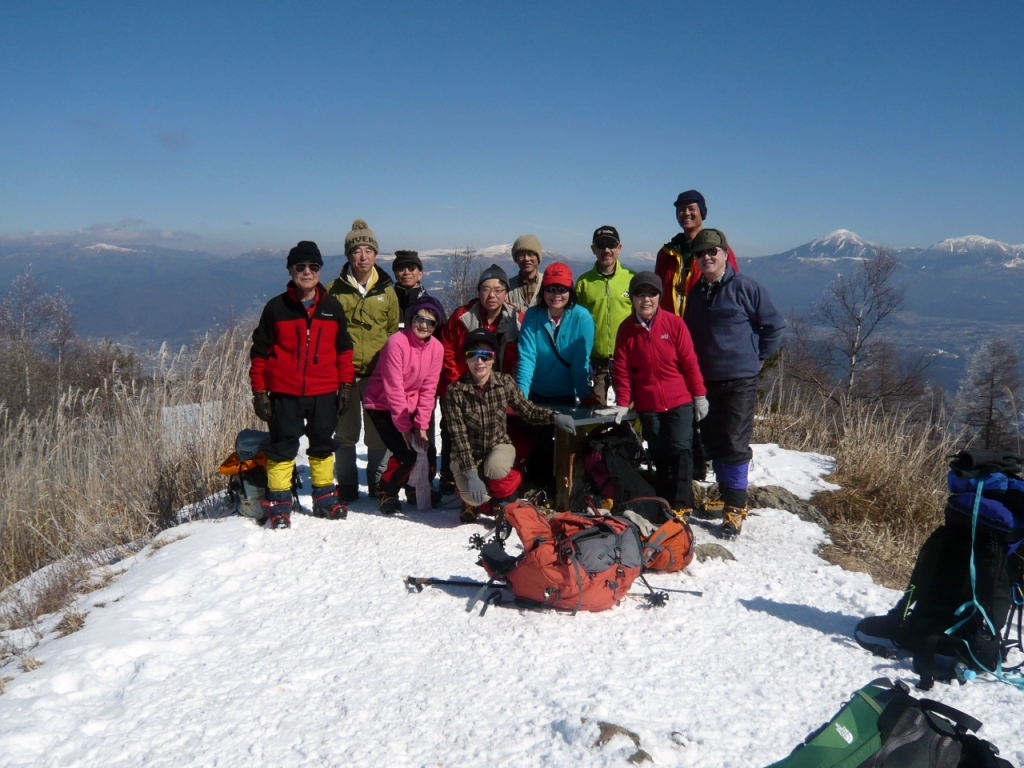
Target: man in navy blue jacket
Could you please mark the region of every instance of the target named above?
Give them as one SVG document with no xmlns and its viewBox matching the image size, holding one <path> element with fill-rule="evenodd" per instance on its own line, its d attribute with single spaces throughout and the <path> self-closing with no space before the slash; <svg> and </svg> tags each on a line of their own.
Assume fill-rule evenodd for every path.
<svg viewBox="0 0 1024 768">
<path fill-rule="evenodd" d="M 778 349 L 785 323 L 763 287 L 746 275 L 738 273 L 727 263 L 729 247 L 724 233 L 715 229 L 703 229 L 695 238 L 692 246 L 695 262 L 702 275 L 688 294 L 685 320 L 690 332 L 707 392 L 709 412 L 701 427 L 705 448 L 712 460 L 723 503 L 723 537 L 732 538 L 739 534 L 746 511 L 749 462 L 753 455 L 750 447 L 756 403 L 757 379 L 762 363 Z"/>
</svg>

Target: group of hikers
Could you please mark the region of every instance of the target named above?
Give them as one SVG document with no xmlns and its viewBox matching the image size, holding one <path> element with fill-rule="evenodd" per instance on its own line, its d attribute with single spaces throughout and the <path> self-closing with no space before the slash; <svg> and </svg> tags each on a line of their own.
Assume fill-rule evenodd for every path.
<svg viewBox="0 0 1024 768">
<path fill-rule="evenodd" d="M 440 478 L 432 502 L 453 491 L 463 500 L 462 522 L 499 511 L 519 494 L 524 474 L 535 488 L 552 485 L 555 428 L 575 433 L 571 407 L 612 408 L 617 419 L 635 411 L 654 466 L 656 491 L 682 519 L 694 510 L 692 440 L 697 421 L 720 488 L 724 536 L 737 536 L 746 513 L 746 494 L 758 376 L 762 364 L 779 346 L 785 323 L 762 286 L 741 272 L 723 231 L 702 227 L 708 210 L 702 193 L 689 189 L 673 203 L 680 232 L 658 252 L 655 271 L 633 272 L 618 261 L 623 247 L 616 227 L 604 225 L 593 232 L 594 268 L 574 280 L 570 267 L 558 261 L 544 266 L 542 245 L 535 235 L 522 235 L 511 246 L 518 273 L 510 278 L 498 264 L 481 271 L 476 297 L 447 317 L 442 304 L 423 287 L 424 266 L 416 251 L 396 250 L 390 276 L 377 264 L 378 240 L 365 221 L 357 219 L 345 239 L 345 263 L 339 276 L 325 287 L 319 280 L 324 261 L 315 242 L 303 240 L 288 252 L 288 290 L 267 303 L 252 338 L 250 374 L 255 414 L 268 424 L 267 491 L 261 510 L 270 528 L 290 526 L 291 483 L 301 435 L 307 435 L 314 515 L 330 519 L 345 518 L 348 502 L 360 498 L 355 449 L 362 430 L 367 451 L 367 486 L 385 515 L 401 511 L 400 492 L 415 501 L 409 477 L 421 452 Z M 436 400 L 441 399 L 440 453 L 433 442 Z"/>
</svg>

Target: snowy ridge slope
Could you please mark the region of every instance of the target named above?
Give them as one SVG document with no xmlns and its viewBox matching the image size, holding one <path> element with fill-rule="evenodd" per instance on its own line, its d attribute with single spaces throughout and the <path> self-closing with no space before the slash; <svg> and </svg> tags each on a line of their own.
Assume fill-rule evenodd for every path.
<svg viewBox="0 0 1024 768">
<path fill-rule="evenodd" d="M 704 591 L 703 598 L 674 594 L 666 608 L 653 610 L 633 598 L 607 612 L 575 616 L 495 606 L 484 617 L 464 612 L 469 589 L 434 588 L 409 595 L 401 582 L 407 574 L 480 579 L 484 575 L 466 541 L 479 526 L 458 526 L 454 509 L 382 519 L 364 499 L 342 523 L 299 517 L 290 531 L 267 532 L 240 518 L 190 523 L 161 535 L 188 537 L 121 562 L 119 581 L 82 599 L 80 608 L 90 613 L 82 630 L 63 639 L 51 634 L 31 653 L 45 665 L 30 673 L 0 668 L 0 675 L 15 676 L 0 700 L 0 766 L 37 766 L 622 766 L 635 747 L 622 736 L 595 748 L 600 719 L 634 730 L 657 766 L 764 766 L 784 756 L 856 690 L 880 674 L 914 679 L 907 663 L 875 659 L 853 643 L 850 633 L 859 617 L 886 611 L 898 596 L 862 575 L 828 565 L 812 552 L 826 538 L 819 528 L 781 510 L 758 510 L 749 517 L 740 540 L 727 544 L 737 560 L 696 562 L 683 574 L 650 576 L 653 584 Z M 985 721 L 982 733 L 1018 765 L 1024 757 L 1018 717 L 1024 694 L 999 683 L 979 682 L 960 688 L 940 685 L 930 694 Z M 825 486 L 819 476 L 831 468 L 826 457 L 755 446 L 755 482 L 783 484 L 802 497 Z M 709 530 L 695 528 L 698 542 L 715 541 Z"/>
</svg>

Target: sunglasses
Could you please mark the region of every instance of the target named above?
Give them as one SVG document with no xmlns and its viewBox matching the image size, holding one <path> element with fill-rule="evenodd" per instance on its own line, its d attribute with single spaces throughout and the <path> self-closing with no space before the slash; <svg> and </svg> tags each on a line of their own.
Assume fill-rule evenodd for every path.
<svg viewBox="0 0 1024 768">
<path fill-rule="evenodd" d="M 415 324 L 423 326 L 429 329 L 434 329 L 437 325 L 437 321 L 422 315 L 418 314 L 413 317 L 413 321 Z"/>
<path fill-rule="evenodd" d="M 495 353 L 493 350 L 479 349 L 474 349 L 472 350 L 467 350 L 464 354 L 464 356 L 467 361 L 472 360 L 492 361 L 495 357 Z"/>
<path fill-rule="evenodd" d="M 565 294 L 569 292 L 569 288 L 565 286 L 561 285 L 549 285 L 545 287 L 545 292 L 552 294 Z"/>
<path fill-rule="evenodd" d="M 649 299 L 656 298 L 660 295 L 655 291 L 638 291 L 633 294 L 634 298 Z"/>
<path fill-rule="evenodd" d="M 718 252 L 722 250 L 720 247 L 715 247 L 696 254 L 696 258 L 711 257 L 717 256 Z"/>
<path fill-rule="evenodd" d="M 314 274 L 320 273 L 321 267 L 319 264 L 311 263 L 307 263 L 305 264 L 297 264 L 293 266 L 296 272 L 300 274 L 306 271 L 307 269 Z"/>
</svg>

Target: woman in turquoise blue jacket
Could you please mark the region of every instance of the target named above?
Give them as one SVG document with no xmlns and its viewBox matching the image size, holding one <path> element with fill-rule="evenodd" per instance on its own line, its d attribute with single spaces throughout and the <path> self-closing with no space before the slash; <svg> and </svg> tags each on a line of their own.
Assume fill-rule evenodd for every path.
<svg viewBox="0 0 1024 768">
<path fill-rule="evenodd" d="M 594 321 L 589 311 L 577 303 L 572 273 L 567 265 L 555 261 L 545 270 L 537 305 L 527 309 L 519 335 L 519 357 L 516 381 L 523 394 L 536 404 L 575 406 L 578 398 L 583 405 L 593 405 L 597 401 L 590 393 L 590 360 L 594 339 Z M 553 429 L 534 428 L 532 445 L 527 467 L 528 475 L 537 485 L 547 485 L 553 478 Z"/>
<path fill-rule="evenodd" d="M 583 401 L 590 396 L 589 369 L 595 329 L 593 319 L 589 311 L 577 303 L 571 270 L 565 264 L 554 262 L 545 272 L 537 305 L 529 308 L 525 315 L 520 332 L 517 383 L 524 395 L 536 403 L 575 405 L 577 398 Z"/>
</svg>

